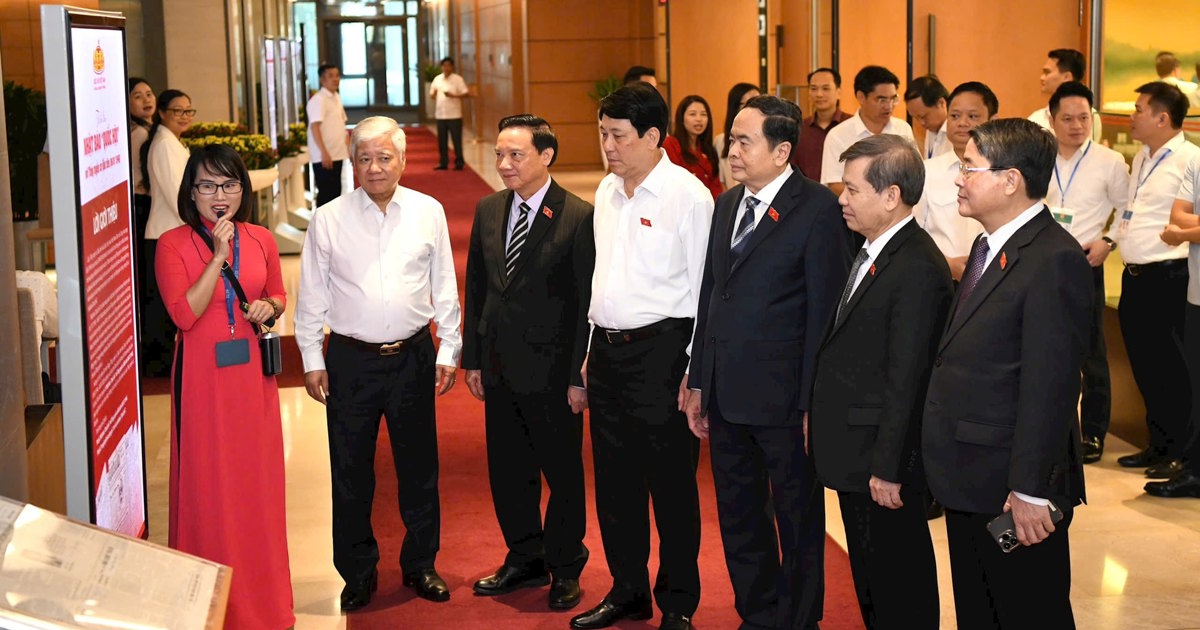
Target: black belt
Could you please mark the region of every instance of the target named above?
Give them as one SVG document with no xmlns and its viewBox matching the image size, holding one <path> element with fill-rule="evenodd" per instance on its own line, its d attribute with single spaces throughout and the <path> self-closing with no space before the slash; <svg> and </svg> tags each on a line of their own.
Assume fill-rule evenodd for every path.
<svg viewBox="0 0 1200 630">
<path fill-rule="evenodd" d="M 640 328 L 621 330 L 606 329 L 597 327 L 596 331 L 600 339 L 610 344 L 616 345 L 643 340 L 685 325 L 690 328 L 694 320 L 686 318 L 669 318 Z"/>
<path fill-rule="evenodd" d="M 330 336 L 331 340 L 335 339 L 341 342 L 361 350 L 370 351 L 382 356 L 391 356 L 409 350 L 411 346 L 429 336 L 430 331 L 428 323 L 410 338 L 387 343 L 377 343 L 367 342 L 331 331 Z"/>
<path fill-rule="evenodd" d="M 1145 273 L 1156 271 L 1166 271 L 1174 268 L 1186 266 L 1189 259 L 1185 258 L 1142 264 L 1134 264 L 1126 263 L 1125 268 L 1131 276 L 1136 277 Z"/>
</svg>

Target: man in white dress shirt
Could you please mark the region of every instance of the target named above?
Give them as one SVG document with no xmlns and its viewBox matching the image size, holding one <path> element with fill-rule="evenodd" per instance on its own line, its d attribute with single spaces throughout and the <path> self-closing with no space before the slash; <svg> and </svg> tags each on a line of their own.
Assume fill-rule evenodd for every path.
<svg viewBox="0 0 1200 630">
<path fill-rule="evenodd" d="M 1155 68 L 1160 81 L 1177 87 L 1188 98 L 1190 107 L 1200 107 L 1200 84 L 1182 79 L 1181 62 L 1172 52 L 1163 51 L 1156 55 Z"/>
<path fill-rule="evenodd" d="M 923 194 L 921 200 L 914 209 L 914 216 L 919 225 L 929 233 L 947 260 L 952 276 L 956 281 L 961 279 L 972 244 L 984 227 L 976 220 L 959 213 L 959 187 L 955 184 L 965 149 L 970 139 L 970 131 L 995 117 L 999 108 L 998 99 L 988 86 L 979 82 L 967 82 L 956 87 L 949 97 L 947 131 L 952 150 L 925 161 L 926 174 Z"/>
<path fill-rule="evenodd" d="M 1115 209 L 1119 215 L 1128 205 L 1129 175 L 1123 156 L 1113 150 L 1092 141 L 1092 91 L 1081 83 L 1072 81 L 1061 84 L 1048 102 L 1058 146 L 1055 169 L 1045 201 L 1055 219 L 1079 241 L 1093 270 L 1094 291 L 1089 346 L 1082 365 L 1083 379 L 1081 407 L 1081 421 L 1084 464 L 1099 461 L 1110 419 L 1111 397 L 1110 380 L 1103 329 L 1103 316 L 1105 305 L 1104 262 L 1115 243 L 1103 231 Z"/>
<path fill-rule="evenodd" d="M 948 91 L 936 76 L 931 74 L 914 79 L 907 88 L 904 95 L 907 111 L 925 129 L 923 159 L 929 159 L 952 150 L 947 138 L 947 124 Z"/>
<path fill-rule="evenodd" d="M 1049 99 L 1061 84 L 1068 81 L 1084 82 L 1086 78 L 1086 62 L 1082 52 L 1072 49 L 1055 49 L 1049 51 L 1047 59 L 1040 71 L 1040 87 L 1043 98 Z M 1030 114 L 1027 118 L 1054 133 L 1049 107 L 1043 107 Z M 1102 130 L 1099 113 L 1093 109 L 1092 140 L 1099 142 Z"/>
<path fill-rule="evenodd" d="M 840 160 L 841 154 L 850 146 L 862 138 L 883 133 L 899 135 L 915 142 L 911 127 L 904 120 L 891 116 L 898 101 L 899 78 L 883 66 L 868 65 L 859 71 L 854 80 L 855 96 L 860 106 L 855 115 L 830 130 L 824 144 L 820 182 L 826 185 L 838 196 L 843 189 L 842 177 L 844 165 Z"/>
<path fill-rule="evenodd" d="M 437 130 L 439 161 L 434 170 L 445 170 L 448 164 L 449 156 L 448 140 L 453 140 L 455 155 L 455 170 L 462 170 L 464 162 L 462 138 L 463 98 L 470 93 L 462 76 L 456 73 L 453 58 L 447 57 L 441 61 L 442 73 L 433 79 L 430 85 L 429 97 L 435 99 L 435 118 L 437 122 Z"/>
<path fill-rule="evenodd" d="M 1188 104 L 1186 96 L 1175 86 L 1156 81 L 1139 86 L 1129 134 L 1144 145 L 1132 161 L 1128 208 L 1114 219 L 1114 226 L 1109 235 L 1119 247 L 1126 265 L 1122 278 L 1122 291 L 1118 308 L 1119 320 L 1132 372 L 1144 400 L 1149 437 L 1149 448 L 1117 459 L 1121 467 L 1144 468 L 1150 478 L 1169 478 L 1182 470 L 1180 460 L 1188 438 L 1187 429 L 1191 403 L 1190 388 L 1182 343 L 1188 278 L 1188 246 L 1183 243 L 1169 245 L 1159 237 L 1170 221 L 1170 214 L 1189 162 L 1200 153 L 1200 149 L 1185 139 L 1182 127 Z"/>
<path fill-rule="evenodd" d="M 714 203 L 711 195 L 690 172 L 670 162 L 662 148 L 670 111 L 658 91 L 642 81 L 621 87 L 601 101 L 599 118 L 603 144 L 612 172 L 598 185 L 594 218 L 596 253 L 589 317 L 594 326 L 585 371 L 595 472 L 596 508 L 607 562 L 614 586 L 597 606 L 571 620 L 572 628 L 604 628 L 622 619 L 650 619 L 652 594 L 663 614 L 660 629 L 689 630 L 700 596 L 699 570 L 700 516 L 696 473 L 700 445 L 681 410 L 687 397 L 686 372 Z M 647 565 L 649 555 L 650 501 L 659 535 L 658 573 L 652 590 Z"/>
<path fill-rule="evenodd" d="M 300 286 L 294 329 L 304 364 L 306 388 L 310 396 L 327 406 L 333 497 L 333 563 L 347 584 L 340 597 L 343 611 L 366 607 L 377 585 L 379 550 L 369 521 L 375 485 L 373 466 L 380 416 L 386 419 L 397 475 L 400 514 L 407 530 L 399 559 L 404 584 L 431 601 L 448 601 L 450 592 L 433 567 L 440 540 L 437 443 L 434 398 L 452 388 L 461 345 L 461 318 L 454 265 L 444 210 L 434 198 L 398 185 L 405 166 L 405 135 L 393 119 L 370 116 L 355 127 L 351 142 L 355 173 L 361 187 L 336 199 L 313 217 L 302 253 Z M 430 319 L 436 321 L 440 346 L 435 350 L 430 331 Z M 331 331 L 327 354 L 322 354 L 325 324 Z"/>
<path fill-rule="evenodd" d="M 348 155 L 346 132 L 347 117 L 339 93 L 341 74 L 339 68 L 333 65 L 321 65 L 319 69 L 320 88 L 308 101 L 306 111 L 310 127 L 307 137 L 307 146 L 313 170 L 316 187 L 315 207 L 319 208 L 341 195 L 342 166 Z"/>
</svg>

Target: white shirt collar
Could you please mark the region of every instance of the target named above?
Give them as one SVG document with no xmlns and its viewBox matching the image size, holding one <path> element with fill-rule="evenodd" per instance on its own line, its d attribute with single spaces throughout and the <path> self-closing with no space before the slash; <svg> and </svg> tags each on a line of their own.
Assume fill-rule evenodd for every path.
<svg viewBox="0 0 1200 630">
<path fill-rule="evenodd" d="M 523 202 L 529 205 L 530 209 L 536 209 L 540 207 L 549 188 L 552 181 L 552 177 L 548 177 L 545 183 L 527 199 L 521 198 L 520 194 L 514 191 L 512 207 L 517 208 Z"/>
<path fill-rule="evenodd" d="M 984 233 L 988 240 L 988 255 L 986 263 L 990 264 L 996 253 L 1002 250 L 1007 241 L 1022 227 L 1034 218 L 1043 208 L 1043 202 L 1039 199 L 1033 205 L 999 228 L 993 234 Z"/>
<path fill-rule="evenodd" d="M 746 197 L 753 196 L 760 202 L 759 207 L 765 210 L 773 203 L 774 198 L 787 180 L 793 174 L 793 169 L 790 164 L 785 166 L 784 171 L 756 193 L 751 194 L 748 188 L 744 188 L 743 203 Z"/>
<path fill-rule="evenodd" d="M 663 186 L 668 179 L 666 173 L 672 164 L 666 153 L 665 149 L 660 148 L 660 159 L 635 190 L 644 188 L 653 195 L 657 197 L 661 196 Z M 625 196 L 625 189 L 624 178 L 614 173 L 616 188 L 622 196 Z"/>
<path fill-rule="evenodd" d="M 863 246 L 867 251 L 869 260 L 874 261 L 878 256 L 882 250 L 896 233 L 914 219 L 911 211 L 906 217 L 891 227 L 882 234 L 874 241 L 865 241 Z"/>
</svg>

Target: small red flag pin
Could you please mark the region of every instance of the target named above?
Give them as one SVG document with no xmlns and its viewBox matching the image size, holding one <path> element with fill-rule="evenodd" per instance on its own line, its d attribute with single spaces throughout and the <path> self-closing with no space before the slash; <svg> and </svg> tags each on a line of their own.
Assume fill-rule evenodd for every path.
<svg viewBox="0 0 1200 630">
<path fill-rule="evenodd" d="M 1003 271 L 1004 270 L 1007 264 L 1007 258 L 1005 252 L 1002 251 L 1000 259 L 1000 267 Z"/>
<path fill-rule="evenodd" d="M 768 209 L 768 215 L 773 221 L 778 222 L 779 220 L 779 214 L 773 207 Z"/>
<path fill-rule="evenodd" d="M 652 227 L 651 221 L 649 219 L 645 218 L 641 218 L 640 221 L 642 225 L 648 227 Z"/>
<path fill-rule="evenodd" d="M 554 215 L 553 211 L 547 206 L 545 206 L 542 211 L 543 214 L 548 218 L 552 219 Z"/>
<path fill-rule="evenodd" d="M 876 268 L 875 264 L 872 264 L 869 270 L 870 275 L 874 276 L 876 273 Z"/>
</svg>

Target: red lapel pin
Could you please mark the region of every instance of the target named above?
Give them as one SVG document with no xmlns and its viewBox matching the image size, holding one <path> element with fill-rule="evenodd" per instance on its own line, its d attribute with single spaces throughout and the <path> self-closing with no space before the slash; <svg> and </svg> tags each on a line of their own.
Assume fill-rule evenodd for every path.
<svg viewBox="0 0 1200 630">
<path fill-rule="evenodd" d="M 872 277 L 876 274 L 876 267 L 873 263 L 869 269 L 869 272 Z"/>
<path fill-rule="evenodd" d="M 1000 266 L 1001 270 L 1004 270 L 1007 264 L 1007 258 L 1005 252 L 1002 251 L 1000 259 Z"/>
<path fill-rule="evenodd" d="M 768 211 L 768 215 L 773 221 L 778 222 L 779 220 L 779 215 L 777 211 L 772 207 Z"/>
<path fill-rule="evenodd" d="M 642 225 L 648 227 L 652 227 L 651 221 L 649 219 L 642 217 L 640 221 Z"/>
<path fill-rule="evenodd" d="M 547 206 L 545 206 L 542 211 L 543 214 L 548 218 L 552 219 L 554 215 L 553 211 Z"/>
</svg>

